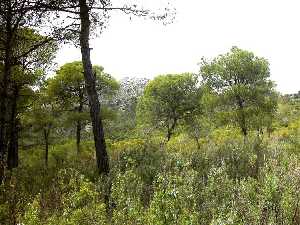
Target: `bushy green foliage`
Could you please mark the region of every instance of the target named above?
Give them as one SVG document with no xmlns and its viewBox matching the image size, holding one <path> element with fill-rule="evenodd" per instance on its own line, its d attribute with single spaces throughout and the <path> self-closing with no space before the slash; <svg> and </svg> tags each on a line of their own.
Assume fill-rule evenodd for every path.
<svg viewBox="0 0 300 225">
<path fill-rule="evenodd" d="M 200 73 L 205 85 L 209 87 L 214 94 L 218 97 L 220 109 L 217 112 L 224 123 L 235 125 L 240 128 L 242 133 L 246 136 L 250 130 L 258 130 L 271 125 L 277 106 L 277 95 L 274 89 L 274 85 L 270 78 L 269 64 L 267 60 L 256 56 L 251 52 L 240 49 L 234 46 L 229 53 L 217 57 L 210 61 L 203 59 L 201 63 Z"/>
<path fill-rule="evenodd" d="M 43 164 L 44 151 L 38 146 L 29 150 L 20 151 L 20 167 L 6 174 L 6 178 L 0 189 L 0 224 L 15 224 L 13 223 L 50 225 L 101 224 L 212 224 L 245 224 L 249 225 L 264 224 L 299 224 L 300 214 L 299 208 L 300 172 L 299 139 L 299 119 L 293 118 L 284 126 L 279 125 L 271 135 L 258 135 L 253 131 L 246 140 L 236 127 L 229 126 L 214 128 L 204 137 L 199 139 L 200 149 L 193 138 L 183 129 L 181 134 L 176 135 L 164 146 L 159 141 L 162 137 L 158 133 L 148 138 L 132 138 L 119 141 L 107 140 L 111 169 L 109 176 L 100 177 L 94 170 L 93 141 L 83 141 L 79 158 L 75 151 L 76 145 L 75 140 L 65 140 L 51 146 L 49 150 L 49 163 L 47 168 Z"/>
<path fill-rule="evenodd" d="M 182 122 L 185 118 L 193 115 L 199 111 L 199 105 L 201 93 L 198 84 L 198 79 L 196 75 L 189 73 L 185 73 L 181 74 L 170 74 L 157 76 L 154 80 L 150 81 L 145 88 L 144 94 L 139 101 L 137 108 L 137 113 L 140 123 L 152 126 L 156 128 L 160 128 L 166 132 L 167 140 L 169 140 L 180 122 Z"/>
<path fill-rule="evenodd" d="M 177 156 L 172 163 L 174 167 L 172 171 L 163 171 L 158 175 L 154 184 L 154 191 L 153 198 L 150 204 L 147 215 L 147 220 L 148 224 L 197 224 L 196 202 L 196 198 L 194 190 L 194 184 L 197 177 L 197 173 L 187 165 L 185 165 L 181 158 Z"/>
<path fill-rule="evenodd" d="M 112 185 L 111 196 L 111 200 L 114 207 L 113 208 L 112 222 L 117 225 L 122 224 L 144 224 L 144 209 L 142 200 L 143 188 L 143 184 L 141 178 L 131 170 L 127 170 L 124 174 L 120 173 L 117 176 Z"/>
<path fill-rule="evenodd" d="M 85 225 L 92 224 L 107 224 L 106 208 L 105 204 L 101 201 L 100 193 L 97 190 L 94 184 L 85 179 L 85 177 L 75 170 L 71 169 L 64 169 L 59 172 L 58 176 L 54 182 L 55 184 L 48 192 L 39 194 L 28 207 L 23 218 L 21 221 L 25 224 L 47 224 L 72 225 L 81 224 Z M 47 202 L 52 200 L 57 200 L 52 206 L 56 207 L 47 213 Z M 56 195 L 54 199 L 47 199 L 51 196 L 51 192 Z"/>
<path fill-rule="evenodd" d="M 286 150 L 279 139 L 276 145 L 263 142 L 259 145 L 264 157 L 263 163 L 259 164 L 259 170 L 256 170 L 256 136 L 245 143 L 238 131 L 225 132 L 228 128 L 224 128 L 223 138 L 217 138 L 220 134 L 212 135 L 209 141 L 203 142 L 200 152 L 196 147 L 194 141 L 188 138 L 182 139 L 175 138 L 169 143 L 172 147 L 172 151 L 162 148 L 158 145 L 136 140 L 118 142 L 109 144 L 110 154 L 114 154 L 111 171 L 108 179 L 89 172 L 93 167 L 84 167 L 87 163 L 91 163 L 92 153 L 87 144 L 87 148 L 83 153 L 89 157 L 83 157 L 81 161 L 73 161 L 77 155 L 64 157 L 64 163 L 59 163 L 55 160 L 50 160 L 47 172 L 37 156 L 36 151 L 27 152 L 26 157 L 30 156 L 30 160 L 12 173 L 6 183 L 1 186 L 1 214 L 0 218 L 2 224 L 13 224 L 13 217 L 16 222 L 27 224 L 71 224 L 223 224 L 297 224 L 300 215 L 298 210 L 300 183 L 300 163 L 299 156 Z M 74 142 L 53 148 L 56 155 L 62 155 L 68 148 L 75 147 Z M 183 150 L 184 144 L 175 145 L 185 140 L 187 150 Z"/>
<path fill-rule="evenodd" d="M 104 73 L 102 67 L 95 67 L 97 84 L 97 91 L 101 94 L 100 99 L 107 107 L 102 107 L 101 116 L 105 119 L 107 114 L 111 120 L 104 122 L 110 169 L 108 174 L 99 174 L 95 169 L 95 147 L 88 122 L 87 97 L 82 72 L 82 62 L 68 63 L 58 71 L 55 78 L 48 80 L 41 89 L 36 92 L 36 98 L 29 110 L 20 116 L 22 123 L 20 161 L 18 168 L 5 170 L 3 180 L 0 186 L 0 224 L 45 225 L 66 225 L 111 224 L 116 225 L 139 224 L 218 225 L 223 224 L 244 225 L 295 225 L 300 224 L 300 106 L 298 97 L 285 96 L 280 98 L 278 112 L 276 107 L 277 97 L 270 80 L 268 63 L 265 59 L 257 57 L 252 53 L 234 47 L 230 53 L 218 57 L 211 62 L 203 61 L 201 72 L 203 83 L 199 83 L 196 75 L 188 73 L 157 76 L 153 81 L 142 80 L 124 83 L 118 98 L 112 99 L 118 87 L 116 80 Z M 71 138 L 74 132 L 67 124 L 68 118 L 72 124 L 76 121 L 77 141 Z M 44 141 L 34 140 L 43 134 Z M 115 118 L 108 108 L 116 110 Z"/>
</svg>

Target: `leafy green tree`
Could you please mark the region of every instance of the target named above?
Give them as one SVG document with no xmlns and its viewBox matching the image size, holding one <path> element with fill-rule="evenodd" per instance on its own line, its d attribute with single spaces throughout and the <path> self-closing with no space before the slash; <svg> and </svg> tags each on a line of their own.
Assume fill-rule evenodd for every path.
<svg viewBox="0 0 300 225">
<path fill-rule="evenodd" d="M 216 124 L 216 120 L 214 116 L 214 109 L 216 108 L 217 100 L 215 96 L 204 86 L 200 88 L 202 89 L 201 91 L 200 108 L 202 110 L 198 113 L 191 115 L 185 118 L 183 126 L 182 126 L 184 131 L 196 142 L 198 150 L 199 148 L 200 150 L 200 138 L 206 138 L 217 125 Z"/>
<path fill-rule="evenodd" d="M 77 152 L 80 153 L 81 132 L 84 125 L 89 119 L 87 109 L 88 103 L 88 99 L 83 73 L 83 66 L 81 61 L 75 61 L 77 62 L 68 63 L 64 65 L 57 71 L 56 76 L 49 80 L 47 89 L 50 95 L 57 99 L 63 110 L 68 112 L 69 119 L 76 122 L 76 140 Z M 96 88 L 101 102 L 104 107 L 106 106 L 119 87 L 118 82 L 108 74 L 104 72 L 103 67 L 98 66 L 94 66 L 93 69 L 96 76 Z M 103 110 L 102 115 L 103 117 Z"/>
<path fill-rule="evenodd" d="M 199 86 L 198 79 L 196 75 L 189 73 L 184 73 L 182 74 L 175 74 L 161 75 L 149 82 L 145 88 L 144 94 L 141 98 L 138 104 L 138 116 L 141 121 L 157 128 L 162 128 L 166 130 L 166 136 L 168 142 L 174 133 L 175 129 L 180 122 L 184 122 L 184 119 L 193 115 L 199 113 L 201 92 Z"/>
<path fill-rule="evenodd" d="M 185 120 L 184 129 L 191 138 L 196 141 L 197 147 L 199 150 L 201 147 L 200 142 L 200 138 L 204 138 L 208 136 L 213 128 L 214 127 L 210 120 L 209 121 L 210 118 L 205 115 L 197 115 L 190 117 Z"/>
<path fill-rule="evenodd" d="M 247 136 L 249 130 L 254 129 L 261 131 L 263 126 L 267 126 L 276 111 L 277 105 L 277 95 L 274 89 L 274 83 L 269 79 L 270 75 L 269 64 L 267 60 L 256 56 L 251 52 L 240 49 L 234 46 L 229 53 L 217 57 L 210 61 L 202 59 L 200 73 L 202 77 L 204 84 L 208 86 L 219 99 L 220 109 L 219 114 L 224 122 L 231 124 L 236 124 L 241 130 L 243 135 Z"/>
</svg>

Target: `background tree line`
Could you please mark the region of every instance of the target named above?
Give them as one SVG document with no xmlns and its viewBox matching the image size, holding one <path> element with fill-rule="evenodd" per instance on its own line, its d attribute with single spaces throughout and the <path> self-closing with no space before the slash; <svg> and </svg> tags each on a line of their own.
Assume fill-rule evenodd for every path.
<svg viewBox="0 0 300 225">
<path fill-rule="evenodd" d="M 135 80 L 131 83 L 127 80 L 120 84 L 100 66 L 93 66 L 93 72 L 95 79 L 95 88 L 98 100 L 102 106 L 100 114 L 104 122 L 108 137 L 114 133 L 115 125 L 118 121 L 117 117 L 132 121 L 132 125 L 124 129 L 132 130 L 141 128 L 145 134 L 154 130 L 166 132 L 164 142 L 168 142 L 177 131 L 182 129 L 190 134 L 198 144 L 202 131 L 202 127 L 208 126 L 207 117 L 214 120 L 213 126 L 217 127 L 227 124 L 239 127 L 246 141 L 248 133 L 255 130 L 259 136 L 265 131 L 270 133 L 277 106 L 277 94 L 274 89 L 274 84 L 269 80 L 270 75 L 268 63 L 265 59 L 256 57 L 253 53 L 234 47 L 229 53 L 217 57 L 209 62 L 203 59 L 198 75 L 190 73 L 161 75 L 150 81 Z M 83 65 L 80 61 L 62 65 L 53 77 L 42 81 L 45 72 L 41 71 L 41 67 L 37 68 L 35 78 L 29 87 L 23 82 L 20 87 L 25 86 L 31 91 L 31 95 L 23 97 L 22 103 L 26 102 L 25 107 L 27 111 L 21 112 L 17 111 L 17 101 L 11 103 L 11 118 L 19 118 L 18 123 L 11 121 L 15 128 L 10 127 L 11 137 L 11 145 L 16 147 L 13 154 L 8 154 L 8 161 L 17 167 L 18 155 L 18 138 L 23 136 L 22 141 L 25 148 L 33 144 L 32 134 L 40 131 L 45 149 L 45 162 L 47 166 L 49 145 L 53 135 L 68 136 L 75 132 L 77 153 L 80 154 L 80 147 L 82 131 L 88 131 L 92 122 L 88 113 L 89 109 L 87 89 L 83 74 Z M 22 127 L 26 127 L 20 136 L 16 130 Z M 128 103 L 124 97 L 132 98 Z M 19 88 L 14 94 L 17 100 L 16 93 L 20 92 Z M 131 87 L 135 92 L 129 93 Z M 10 164 L 8 168 L 14 168 Z"/>
</svg>

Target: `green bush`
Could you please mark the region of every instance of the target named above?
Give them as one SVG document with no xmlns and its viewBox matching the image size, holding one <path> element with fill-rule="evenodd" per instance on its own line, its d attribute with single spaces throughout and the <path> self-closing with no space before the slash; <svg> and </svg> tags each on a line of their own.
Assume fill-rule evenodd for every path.
<svg viewBox="0 0 300 225">
<path fill-rule="evenodd" d="M 127 170 L 124 174 L 119 173 L 117 177 L 114 181 L 112 185 L 111 196 L 111 203 L 113 206 L 112 222 L 117 225 L 126 224 L 144 224 L 144 209 L 142 200 L 143 188 L 143 184 L 141 178 L 131 170 Z"/>
</svg>

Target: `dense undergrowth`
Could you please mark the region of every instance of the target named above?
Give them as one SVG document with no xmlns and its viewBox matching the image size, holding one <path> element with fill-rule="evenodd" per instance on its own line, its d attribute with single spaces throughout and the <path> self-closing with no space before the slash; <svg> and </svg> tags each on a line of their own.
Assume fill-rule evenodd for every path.
<svg viewBox="0 0 300 225">
<path fill-rule="evenodd" d="M 276 84 L 272 80 L 269 60 L 234 46 L 228 52 L 210 59 L 202 56 L 197 73 L 161 74 L 152 79 L 128 77 L 118 81 L 101 66 L 91 63 L 89 40 L 107 26 L 113 11 L 169 23 L 173 21 L 176 12 L 170 4 L 157 9 L 126 1 L 115 7 L 115 1 L 76 0 L 68 1 L 1 0 L 0 7 L 0 215 L 0 225 L 139 225 L 193 225 L 300 225 L 300 93 L 283 95 L 276 91 Z M 68 62 L 56 69 L 54 60 L 59 49 L 67 42 L 81 48 L 82 61 Z"/>
<path fill-rule="evenodd" d="M 299 119 L 291 125 L 277 129 L 270 137 L 251 135 L 246 141 L 232 128 L 216 130 L 208 137 L 201 140 L 201 148 L 197 149 L 195 142 L 183 134 L 173 138 L 168 144 L 163 146 L 153 138 L 143 139 L 128 139 L 121 141 L 108 143 L 111 169 L 109 176 L 99 178 L 94 168 L 93 144 L 89 142 L 84 143 L 79 157 L 76 152 L 74 142 L 70 141 L 54 146 L 50 149 L 49 164 L 46 169 L 43 163 L 43 151 L 39 149 L 23 150 L 21 155 L 20 166 L 12 172 L 7 172 L 5 182 L 1 187 L 0 224 L 21 224 L 28 225 L 45 224 L 49 225 L 102 224 L 236 224 L 300 224 L 300 195 Z"/>
</svg>

